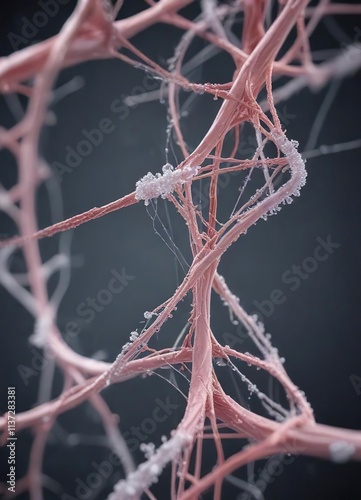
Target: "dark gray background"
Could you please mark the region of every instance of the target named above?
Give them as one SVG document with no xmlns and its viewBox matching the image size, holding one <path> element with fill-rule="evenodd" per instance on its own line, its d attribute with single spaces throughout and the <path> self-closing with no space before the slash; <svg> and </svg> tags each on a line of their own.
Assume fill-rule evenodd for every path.
<svg viewBox="0 0 361 500">
<path fill-rule="evenodd" d="M 360 153 L 359 149 L 307 161 L 308 179 L 299 199 L 266 222 L 260 222 L 226 252 L 219 269 L 248 312 L 255 310 L 254 302 L 267 300 L 275 288 L 282 289 L 286 298 L 266 320 L 266 328 L 286 362 L 286 368 L 294 382 L 304 390 L 320 423 L 360 429 L 361 399 L 349 377 L 361 377 L 360 296 Z M 55 161 L 64 163 L 67 146 L 76 147 L 83 138 L 82 131 L 97 128 L 101 119 L 111 119 L 115 128 L 72 173 L 65 173 L 59 185 L 64 203 L 64 218 L 114 200 L 133 190 L 136 181 L 148 171 L 157 172 L 165 162 L 166 128 L 166 107 L 157 102 L 136 106 L 123 121 L 110 108 L 114 101 L 130 94 L 136 85 L 144 85 L 144 74 L 117 61 L 98 61 L 81 65 L 63 72 L 58 81 L 58 87 L 81 75 L 84 87 L 62 99 L 52 107 L 57 119 L 57 125 L 45 128 L 41 143 L 41 153 L 50 165 Z M 68 321 L 79 320 L 75 309 L 86 297 L 96 295 L 109 281 L 112 269 L 125 269 L 135 279 L 89 324 L 82 324 L 80 333 L 70 343 L 78 352 L 90 356 L 104 350 L 105 360 L 113 360 L 131 331 L 142 326 L 144 311 L 152 309 L 172 294 L 177 284 L 174 256 L 153 230 L 152 223 L 143 203 L 82 226 L 72 232 L 71 251 L 73 262 L 70 286 L 59 310 L 58 325 L 63 332 Z M 87 403 L 59 418 L 62 429 L 53 434 L 46 452 L 44 473 L 63 484 L 65 494 L 75 496 L 75 477 L 86 478 L 92 470 L 91 462 L 105 460 L 110 452 L 91 438 L 101 433 L 101 425 Z M 336 465 L 312 458 L 297 458 L 265 491 L 265 499 L 358 499 L 361 495 L 359 464 Z M 1 288 L 0 292 L 2 345 L 1 356 L 1 410 L 5 411 L 7 385 L 17 386 L 17 412 L 30 408 L 35 402 L 40 376 L 32 376 L 26 386 L 19 374 L 19 365 L 32 366 L 35 351 L 26 342 L 33 329 L 32 318 Z M 121 415 L 121 430 L 126 431 L 149 416 L 156 404 L 155 399 L 168 397 L 180 407 L 149 439 L 156 443 L 179 422 L 184 406 L 183 400 L 169 384 L 154 376 L 146 379 L 137 379 L 107 390 L 103 394 L 113 410 Z M 360 72 L 342 83 L 317 144 L 331 144 L 359 138 L 360 88 L 361 79 Z M 304 148 L 317 111 L 328 91 L 324 89 L 317 93 L 303 91 L 278 110 L 288 116 L 287 135 L 300 141 L 300 152 Z M 133 43 L 161 65 L 172 55 L 181 33 L 166 26 L 157 26 L 134 38 Z M 328 237 L 341 246 L 292 292 L 282 280 L 283 273 L 313 255 L 318 239 Z M 193 149 L 206 131 L 220 104 L 205 95 L 197 97 L 182 124 L 189 147 Z M 24 16 L 29 19 L 40 10 L 38 3 L 18 2 L 14 8 L 1 8 L 1 55 L 11 51 L 8 33 L 21 33 Z M 340 48 L 349 40 L 354 40 L 361 23 L 360 17 L 352 16 L 339 22 L 338 41 L 329 34 L 330 24 L 322 23 L 312 40 L 316 48 Z M 230 81 L 233 69 L 228 56 L 219 55 L 190 75 L 194 81 Z M 175 316 L 159 334 L 157 347 L 171 344 L 187 320 L 190 302 L 188 296 Z M 236 335 L 237 328 L 229 323 L 227 311 L 214 296 L 213 330 L 220 340 L 226 332 Z M 174 240 L 189 263 L 188 237 L 178 215 L 169 207 Z M 240 182 L 235 176 L 220 195 L 219 220 L 226 220 Z M 31 41 L 39 40 L 56 33 L 75 4 L 70 1 Z M 18 479 L 26 470 L 31 434 L 28 430 L 18 435 L 17 452 Z M 7 188 L 16 181 L 15 166 L 7 153 L 1 153 L 1 181 Z M 41 188 L 38 200 L 40 227 L 51 223 L 47 192 Z M 59 237 L 39 242 L 45 259 L 57 252 Z M 227 391 L 237 397 L 229 368 L 223 368 L 220 376 Z M 242 366 L 243 371 L 267 390 L 269 379 Z M 4 215 L 0 215 L 0 233 L 11 235 L 16 230 Z M 89 498 L 104 498 L 116 478 L 116 474 Z M 88 436 L 77 448 L 66 441 L 66 432 Z M 153 490 L 157 498 L 168 498 L 167 479 L 162 480 Z M 241 402 L 261 411 L 245 387 L 241 387 Z M 7 102 L 2 101 L 2 123 L 9 125 L 13 119 Z M 144 7 L 143 2 L 125 2 L 124 16 Z M 227 484 L 224 489 L 224 498 L 235 498 L 238 490 Z M 163 200 L 157 204 L 163 221 L 167 225 Z M 54 395 L 61 389 L 61 376 L 56 373 Z M 45 498 L 51 500 L 60 496 L 45 489 Z M 247 341 L 237 346 L 241 349 L 252 350 L 251 344 Z M 195 42 L 191 54 L 203 47 L 202 42 Z M 271 389 L 282 402 L 283 395 L 273 385 Z M 22 261 L 18 257 L 13 267 L 21 271 Z M 198 7 L 193 7 L 185 12 L 193 17 Z M 140 462 L 143 455 L 138 449 L 134 457 Z M 229 453 L 240 445 L 229 445 Z M 176 163 L 171 151 L 168 161 Z M 178 266 L 179 280 L 184 275 Z"/>
</svg>

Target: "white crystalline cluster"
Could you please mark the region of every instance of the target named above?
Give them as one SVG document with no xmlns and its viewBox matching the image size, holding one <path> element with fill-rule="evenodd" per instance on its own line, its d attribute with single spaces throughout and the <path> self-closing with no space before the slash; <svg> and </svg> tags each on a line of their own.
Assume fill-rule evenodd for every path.
<svg viewBox="0 0 361 500">
<path fill-rule="evenodd" d="M 140 334 L 136 331 L 132 331 L 130 335 L 130 342 L 133 342 L 138 339 L 139 335 Z"/>
<path fill-rule="evenodd" d="M 177 186 L 182 185 L 196 175 L 199 169 L 196 165 L 195 167 L 186 166 L 182 169 L 174 170 L 172 166 L 168 163 L 162 167 L 162 174 L 158 173 L 154 175 L 150 172 L 136 183 L 135 198 L 138 200 L 145 200 L 145 205 L 149 205 L 149 200 L 160 197 L 164 198 L 175 190 Z"/>
<path fill-rule="evenodd" d="M 155 451 L 155 444 L 153 443 L 141 443 L 140 445 L 140 449 L 144 454 L 146 459 L 150 459 L 153 455 Z"/>
<path fill-rule="evenodd" d="M 355 448 L 352 444 L 345 441 L 336 441 L 331 443 L 329 447 L 330 452 L 331 460 L 336 463 L 344 463 L 351 459 L 355 451 Z"/>
<path fill-rule="evenodd" d="M 292 192 L 288 193 L 288 197 L 286 199 L 286 203 L 291 203 L 291 196 L 300 196 L 300 189 L 305 185 L 306 181 L 307 173 L 305 167 L 305 163 L 297 149 L 298 147 L 298 142 L 293 140 L 288 140 L 286 136 L 279 133 L 275 131 L 271 131 L 271 135 L 275 143 L 282 152 L 287 158 L 292 172 L 292 177 L 297 177 L 298 182 L 296 188 Z"/>
<path fill-rule="evenodd" d="M 300 196 L 300 191 L 306 182 L 307 173 L 305 167 L 305 162 L 302 158 L 301 154 L 297 151 L 298 146 L 298 142 L 293 140 L 289 140 L 286 136 L 276 131 L 271 131 L 271 135 L 275 144 L 286 157 L 288 159 L 291 172 L 291 180 L 286 183 L 284 187 L 286 188 L 285 196 L 281 202 L 266 213 L 262 215 L 262 219 L 267 220 L 268 217 L 277 214 L 281 209 L 282 205 L 291 204 L 293 200 L 292 196 Z"/>
<path fill-rule="evenodd" d="M 192 437 L 185 433 L 178 430 L 170 440 L 164 442 L 154 453 L 149 456 L 148 460 L 140 465 L 136 471 L 130 473 L 125 480 L 121 480 L 115 485 L 114 490 L 109 496 L 107 500 L 138 500 L 142 492 L 152 484 L 157 481 L 159 476 L 166 465 L 178 457 L 184 447 L 191 443 Z"/>
<path fill-rule="evenodd" d="M 53 317 L 50 311 L 47 310 L 37 318 L 35 324 L 34 328 L 34 332 L 29 339 L 30 343 L 37 347 L 37 348 L 41 348 L 45 347 L 48 336 L 49 338 L 49 334 L 53 321 Z"/>
</svg>

